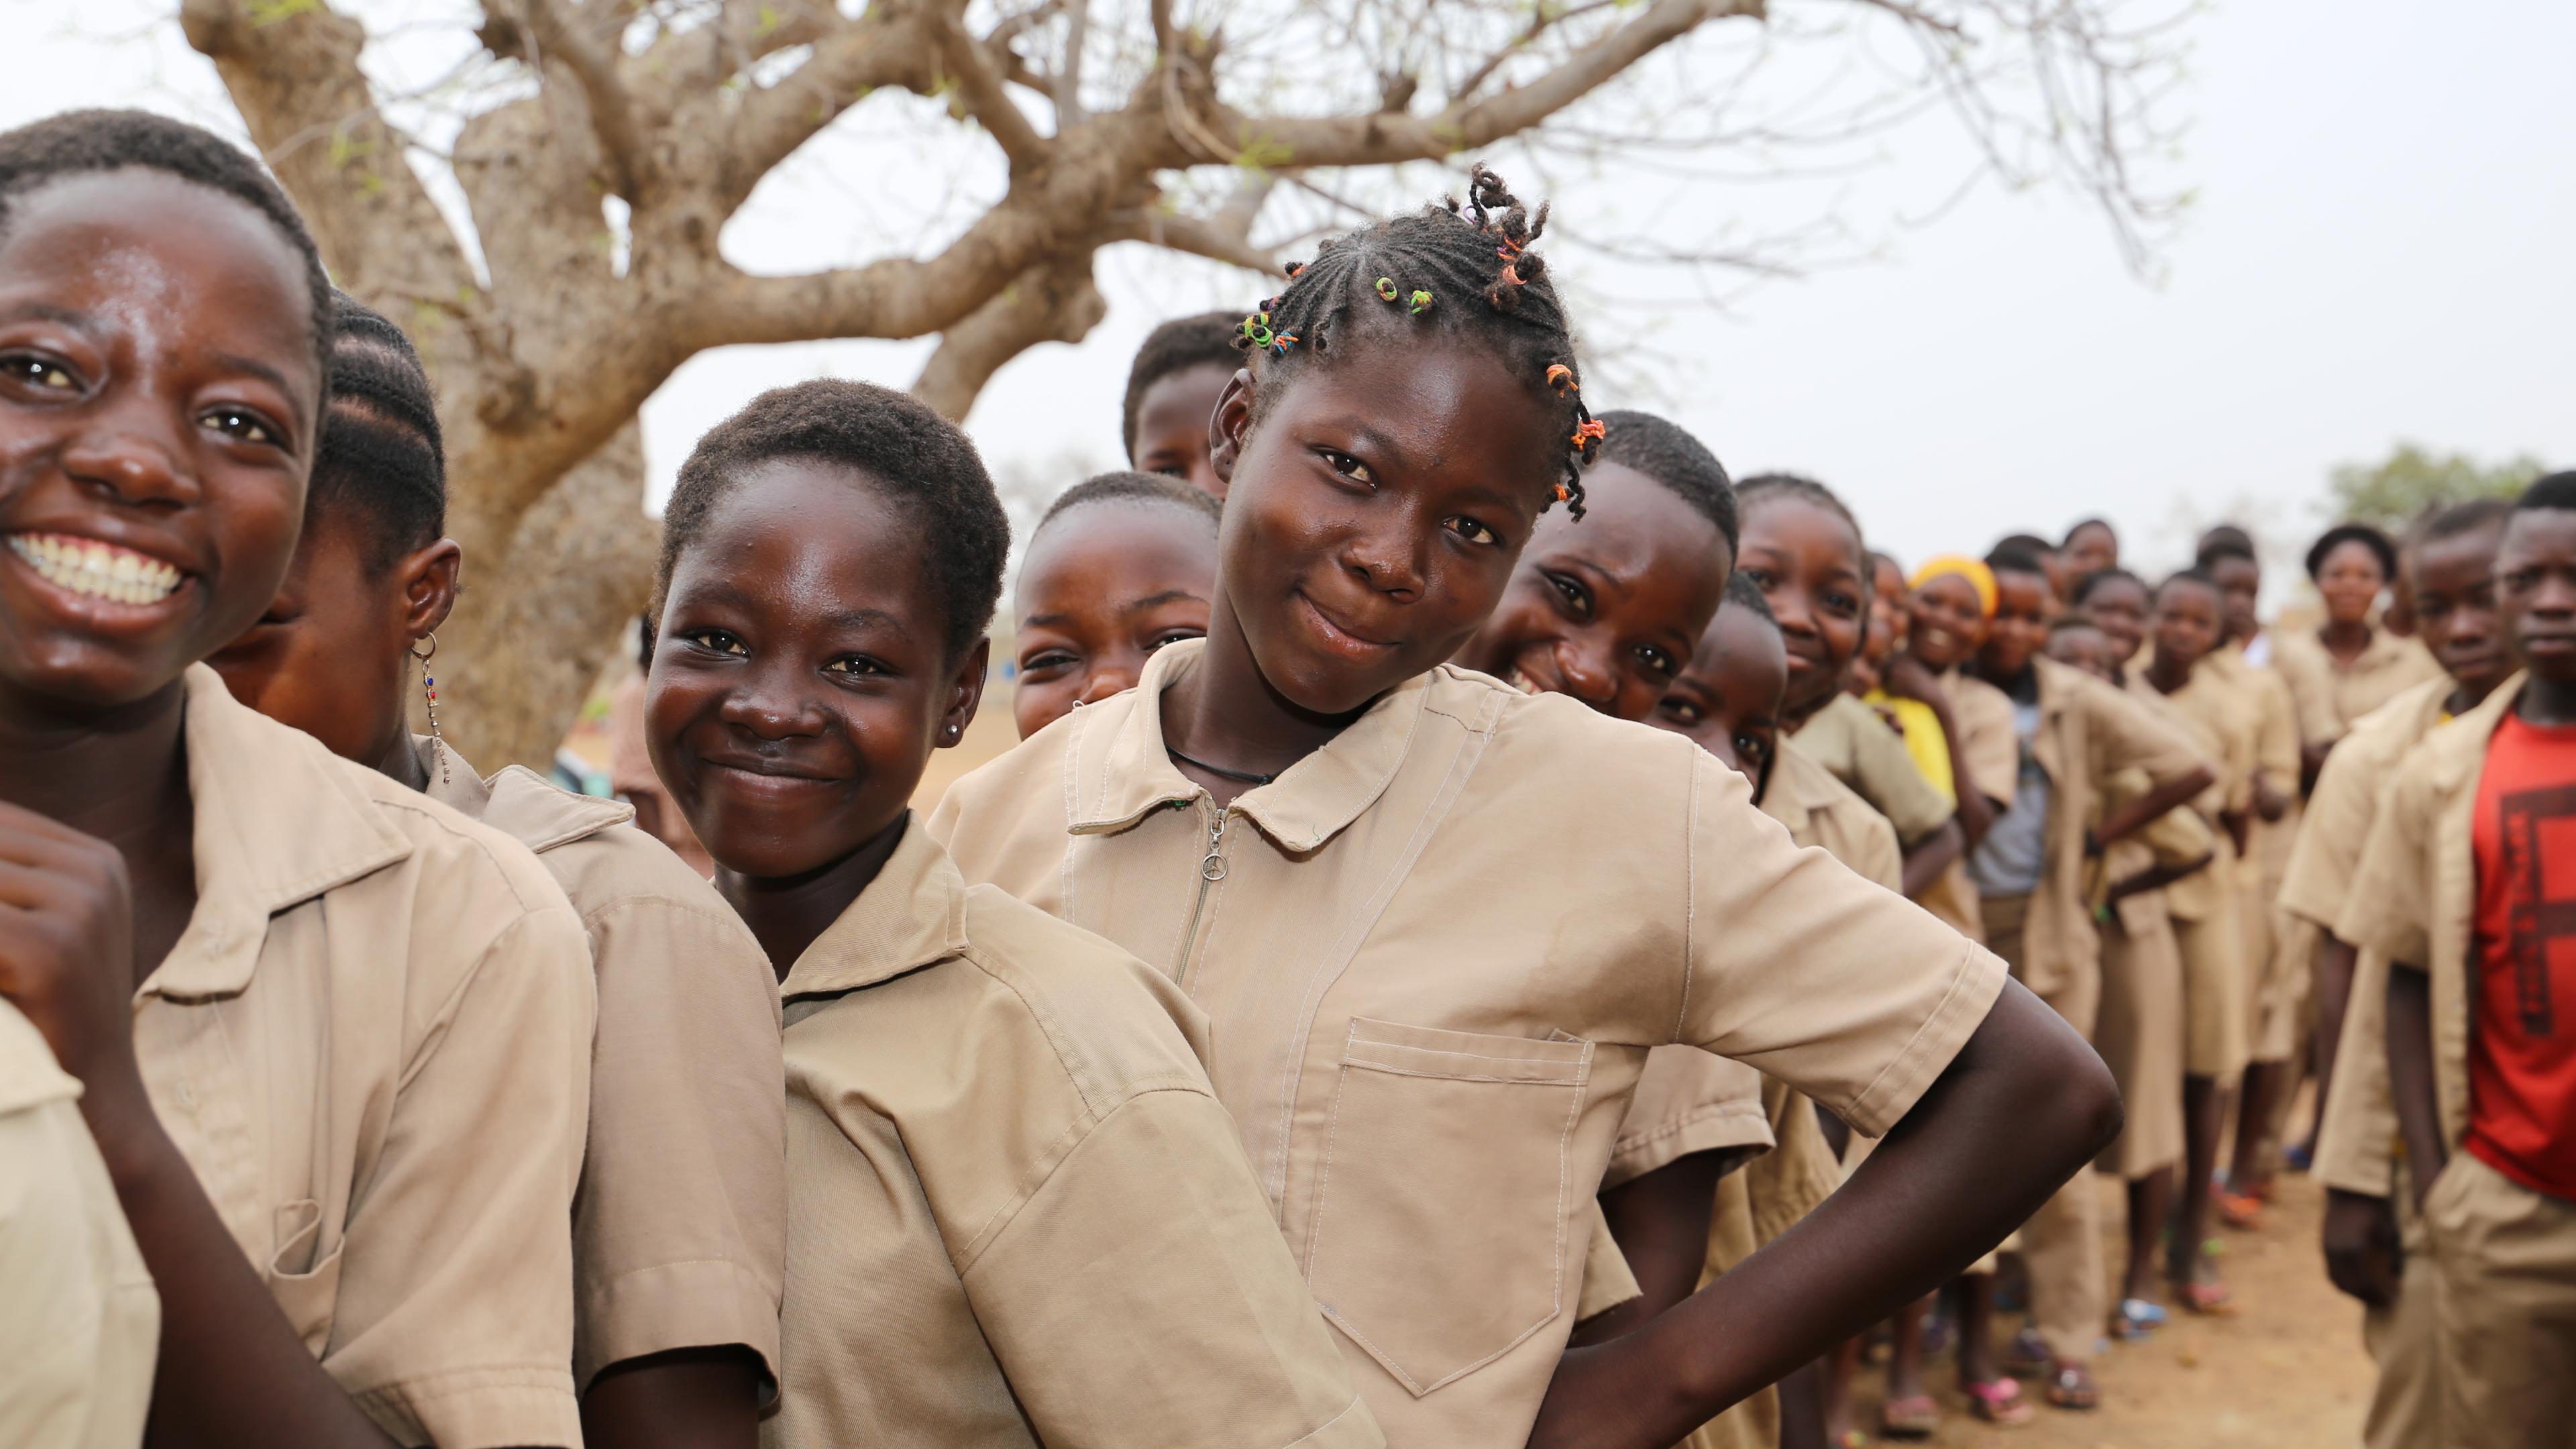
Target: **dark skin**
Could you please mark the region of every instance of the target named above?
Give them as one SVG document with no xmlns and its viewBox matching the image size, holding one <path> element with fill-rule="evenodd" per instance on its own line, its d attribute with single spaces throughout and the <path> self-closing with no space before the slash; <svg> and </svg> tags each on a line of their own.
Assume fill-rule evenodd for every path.
<svg viewBox="0 0 2576 1449">
<path fill-rule="evenodd" d="M 2421 636 L 2455 682 L 2445 707 L 2453 716 L 2475 708 L 2516 668 L 2499 609 L 2495 563 L 2503 532 L 2502 521 L 2469 533 L 2422 543 L 2408 553 L 2406 567 L 2415 597 Z M 2329 1276 L 2339 1289 L 2369 1304 L 2393 1303 L 2402 1255 L 2394 1212 L 2388 1199 L 2329 1187 L 2322 1235 Z M 2357 947 L 2327 934 L 2318 946 L 2320 1102 L 2331 1084 L 2357 962 Z"/>
<path fill-rule="evenodd" d="M 451 612 L 458 592 L 461 548 L 445 538 L 398 556 L 390 568 L 378 570 L 370 525 L 353 513 L 334 511 L 309 519 L 286 580 L 256 625 L 208 659 L 236 699 L 272 718 L 312 735 L 339 756 L 376 769 L 416 790 L 426 790 L 429 775 L 413 746 L 408 716 L 413 654 Z"/>
<path fill-rule="evenodd" d="M 1020 570 L 1014 603 L 1017 678 L 1012 703 L 1017 730 L 1023 739 L 1082 704 L 1097 703 L 1135 686 L 1151 654 L 1166 644 L 1206 634 L 1216 571 L 1216 527 L 1209 518 L 1166 504 L 1112 500 L 1073 509 L 1051 521 L 1031 542 Z"/>
<path fill-rule="evenodd" d="M 1859 652 L 1845 672 L 1845 691 L 1862 697 L 1879 687 L 1887 658 L 1906 643 L 1907 609 L 1910 593 L 1904 573 L 1885 555 L 1871 554 L 1872 586 L 1868 625 Z"/>
<path fill-rule="evenodd" d="M 2157 650 L 2145 677 L 2159 692 L 2169 695 L 2187 687 L 2199 663 L 2216 650 L 2223 632 L 2217 591 L 2195 580 L 2177 579 L 2166 584 L 2157 594 L 2152 624 Z M 2248 824 L 2241 812 L 2223 811 L 2220 817 L 2240 854 L 2245 848 Z"/>
<path fill-rule="evenodd" d="M 2363 543 L 2353 539 L 2337 546 L 2322 559 L 2311 577 L 2326 607 L 2327 619 L 2316 634 L 2336 662 L 2348 665 L 2369 647 L 2373 634 L 2368 614 L 2389 581 L 2376 553 Z M 2316 743 L 2303 746 L 2303 787 L 2312 787 L 2330 743 Z"/>
<path fill-rule="evenodd" d="M 1933 712 L 1942 729 L 1950 757 L 1961 828 L 1967 848 L 1973 849 L 1991 828 L 1998 806 L 1969 776 L 1960 733 L 1948 695 L 1938 682 L 1942 673 L 1970 662 L 1988 631 L 1983 601 L 1971 580 L 1952 572 L 1928 579 L 1907 598 L 1907 647 L 1890 659 L 1884 684 L 1889 694 L 1922 700 Z"/>
<path fill-rule="evenodd" d="M 2087 521 L 2069 534 L 2060 553 L 2066 575 L 2070 581 L 2079 581 L 2099 571 L 2117 566 L 2119 562 L 2119 546 L 2117 536 L 2108 524 L 2097 521 Z"/>
<path fill-rule="evenodd" d="M 2512 711 L 2526 723 L 2549 728 L 2576 723 L 2576 510 L 2517 510 L 2508 521 L 2494 562 L 2505 637 L 2528 671 Z M 2387 1035 L 2392 1096 L 2407 1147 L 2410 1183 L 2419 1207 L 2449 1158 L 2449 1144 L 2442 1133 L 2435 1085 L 2429 977 L 2423 962 L 2392 961 L 2388 993 Z"/>
<path fill-rule="evenodd" d="M 1998 604 L 1976 656 L 1975 672 L 2011 695 L 2018 688 L 2026 689 L 2031 659 L 2044 649 L 2053 600 L 2047 578 L 2040 574 L 1998 569 L 1995 574 Z"/>
<path fill-rule="evenodd" d="M 2223 639 L 2241 646 L 2261 633 L 2258 606 L 2262 572 L 2256 560 L 2226 555 L 2210 561 L 2206 570 L 2216 582 L 2221 601 Z M 2258 767 L 2253 783 L 2254 812 L 2266 822 L 2278 822 L 2286 815 L 2291 802 L 2282 782 L 2273 781 L 2268 772 Z"/>
<path fill-rule="evenodd" d="M 1654 478 L 1606 460 L 1586 470 L 1586 516 L 1578 522 L 1562 509 L 1540 517 L 1501 601 L 1454 660 L 1533 692 L 1567 694 L 1599 712 L 1630 721 L 1647 718 L 1679 675 L 1720 603 L 1732 565 L 1718 528 Z"/>
<path fill-rule="evenodd" d="M 813 941 L 846 911 L 881 870 L 907 827 L 909 799 L 934 749 L 955 745 L 979 706 L 990 645 L 982 639 L 956 656 L 947 648 L 942 597 L 925 562 L 936 545 L 916 514 L 869 475 L 832 463 L 800 459 L 768 462 L 747 470 L 676 563 L 667 592 L 647 685 L 646 728 L 654 768 L 718 866 L 714 884 L 748 925 L 782 980 Z"/>
<path fill-rule="evenodd" d="M 2141 649 L 2147 634 L 2152 602 L 2146 588 L 2135 580 L 2123 577 L 2101 580 L 2087 597 L 2082 608 L 2093 621 L 2108 645 L 2110 671 L 2107 683 L 2125 684 L 2125 668 Z"/>
<path fill-rule="evenodd" d="M 1563 461 L 1562 412 L 1531 378 L 1445 335 L 1386 332 L 1354 347 L 1347 332 L 1328 365 L 1310 362 L 1279 380 L 1255 422 L 1250 389 L 1236 384 L 1219 405 L 1218 467 L 1230 477 L 1215 616 L 1200 667 L 1163 696 L 1165 736 L 1184 753 L 1236 769 L 1275 774 L 1322 745 L 1379 695 L 1457 652 L 1498 599 Z M 1532 1444 L 1659 1448 L 1975 1259 L 2088 1159 L 2118 1126 L 2118 1100 L 2099 1061 L 2057 1016 L 2010 984 L 1966 1047 L 1863 1170 L 1808 1221 L 1684 1303 L 1622 1339 L 1566 1353 L 1542 1406 Z M 1227 802 L 1244 787 L 1199 771 L 1191 776 Z"/>
<path fill-rule="evenodd" d="M 309 520 L 284 584 L 256 625 L 209 660 L 236 698 L 278 721 L 312 734 L 335 753 L 425 792 L 430 772 L 414 742 L 407 713 L 412 685 L 407 667 L 420 641 L 444 622 L 456 600 L 462 549 L 442 538 L 378 566 L 378 539 L 362 515 L 328 510 Z M 639 1449 L 748 1449 L 756 1443 L 761 1372 L 757 1359 L 737 1347 L 680 1350 L 616 1362 L 603 1368 L 582 1391 L 581 1412 L 585 1441 Z"/>
<path fill-rule="evenodd" d="M 1789 668 L 1779 629 L 1745 608 L 1721 608 L 1704 632 L 1689 665 L 1649 719 L 1655 726 L 1686 735 L 1750 781 L 1757 804 L 1764 798 L 1778 750 L 1779 721 Z"/>
<path fill-rule="evenodd" d="M 1208 363 L 1169 373 L 1149 384 L 1141 398 L 1129 452 L 1137 470 L 1179 478 L 1222 500 L 1226 494 L 1226 482 L 1211 463 L 1211 421 L 1217 402 L 1237 371 L 1232 365 Z"/>
<path fill-rule="evenodd" d="M 1778 619 L 1788 659 L 1789 680 L 1783 725 L 1792 734 L 1842 690 L 1844 677 L 1860 646 L 1871 590 L 1867 553 L 1851 524 L 1835 511 L 1793 494 L 1765 495 L 1743 515 L 1740 567 L 1760 588 Z M 1914 897 L 1930 887 L 1965 850 L 1965 833 L 1955 819 L 1905 847 L 1903 888 Z"/>
<path fill-rule="evenodd" d="M 322 387 L 309 288 L 295 247 L 247 204 L 155 171 L 132 168 L 60 179 L 14 198 L 0 246 L 0 535 L 92 539 L 177 571 L 177 586 L 155 602 L 114 604 L 46 581 L 12 548 L 0 553 L 0 901 L 0 991 L 37 1025 L 63 1067 L 84 1082 L 81 1106 L 161 1299 L 161 1341 L 146 1443 L 156 1446 L 241 1445 L 385 1446 L 393 1443 L 316 1364 L 156 1117 L 133 1048 L 131 995 L 168 952 L 195 908 L 193 817 L 182 738 L 183 670 L 249 628 L 274 596 L 296 548 Z"/>
</svg>

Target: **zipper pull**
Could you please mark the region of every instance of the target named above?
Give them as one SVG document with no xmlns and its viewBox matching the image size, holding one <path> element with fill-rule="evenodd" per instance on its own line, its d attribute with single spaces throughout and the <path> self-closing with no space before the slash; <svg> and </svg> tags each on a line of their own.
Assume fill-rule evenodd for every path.
<svg viewBox="0 0 2576 1449">
<path fill-rule="evenodd" d="M 1207 853 L 1201 863 L 1202 880 L 1211 884 L 1226 879 L 1228 868 L 1222 853 L 1222 842 L 1230 812 L 1221 811 L 1211 827 Z"/>
</svg>

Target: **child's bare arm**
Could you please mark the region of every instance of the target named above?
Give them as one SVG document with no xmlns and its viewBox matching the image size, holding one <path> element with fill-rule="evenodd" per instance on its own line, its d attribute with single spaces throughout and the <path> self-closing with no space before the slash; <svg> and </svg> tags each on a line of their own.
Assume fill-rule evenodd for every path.
<svg viewBox="0 0 2576 1449">
<path fill-rule="evenodd" d="M 1847 1184 L 1802 1222 L 1685 1303 L 1617 1342 L 1568 1352 L 1554 1377 L 1530 1443 L 1548 1449 L 1659 1449 L 1679 1441 L 1697 1425 L 1955 1275 L 2023 1221 L 2116 1134 L 2122 1118 L 2117 1091 L 2100 1059 L 2066 1023 L 2018 984 L 2007 984 L 1988 1015 L 1948 1067 Z"/>
<path fill-rule="evenodd" d="M 1966 852 L 1966 838 L 1959 819 L 1955 817 L 1903 852 L 1902 892 L 1910 898 L 1918 895 L 1938 881 L 1942 874 Z"/>
<path fill-rule="evenodd" d="M 1576 1346 L 1606 1342 L 1626 1334 L 1688 1298 L 1696 1290 L 1705 1265 L 1716 1188 L 1720 1180 L 1756 1155 L 1755 1148 L 1726 1148 L 1690 1154 L 1602 1193 L 1600 1202 L 1612 1234 L 1640 1287 L 1640 1295 L 1581 1324 L 1572 1340 Z"/>
<path fill-rule="evenodd" d="M 2404 962 L 2391 962 L 2387 990 L 2387 1049 L 2391 1093 L 2408 1154 L 2409 1184 L 2419 1208 L 2429 1187 L 2447 1163 L 2447 1148 L 2441 1128 L 2432 1052 L 2431 997 L 2427 972 Z"/>
</svg>

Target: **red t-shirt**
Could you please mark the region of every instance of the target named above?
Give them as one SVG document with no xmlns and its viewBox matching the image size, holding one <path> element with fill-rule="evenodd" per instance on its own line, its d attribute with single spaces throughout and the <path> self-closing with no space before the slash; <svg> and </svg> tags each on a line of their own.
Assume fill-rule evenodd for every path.
<svg viewBox="0 0 2576 1449">
<path fill-rule="evenodd" d="M 2511 1179 L 2540 1193 L 2576 1200 L 2576 726 L 2534 726 L 2508 713 L 2491 740 L 2479 784 L 2473 828 L 2477 889 L 2472 989 L 2474 1021 L 2469 1055 L 2470 1117 L 2464 1148 Z"/>
</svg>

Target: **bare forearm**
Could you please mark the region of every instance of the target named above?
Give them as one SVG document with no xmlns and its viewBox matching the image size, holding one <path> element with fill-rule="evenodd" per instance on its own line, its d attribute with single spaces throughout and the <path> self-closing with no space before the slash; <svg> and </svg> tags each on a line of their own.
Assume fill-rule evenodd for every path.
<svg viewBox="0 0 2576 1449">
<path fill-rule="evenodd" d="M 2182 865 L 2152 867 L 2115 883 L 2109 893 L 2109 899 L 2116 901 L 2174 884 L 2207 868 L 2212 862 L 2213 856 L 2204 855 L 2196 861 Z"/>
<path fill-rule="evenodd" d="M 1966 841 L 1960 822 L 1954 817 L 1903 853 L 1901 881 L 1904 893 L 1910 898 L 1917 897 L 1930 888 L 1965 853 Z"/>
<path fill-rule="evenodd" d="M 2319 1064 L 2320 1100 L 2332 1079 L 2357 967 L 2357 949 L 2328 933 L 2321 933 L 2314 957 L 2318 990 L 2318 1015 L 2316 1049 Z"/>
<path fill-rule="evenodd" d="M 2426 972 L 2401 963 L 2391 963 L 2387 993 L 2387 1041 L 2391 1094 L 2408 1154 L 2411 1188 L 2420 1206 L 2425 1191 L 2446 1165 L 2448 1152 L 2442 1131 L 2432 1055 L 2430 990 Z"/>
<path fill-rule="evenodd" d="M 2172 810 L 2188 803 L 2207 789 L 2215 778 L 2209 767 L 2201 766 L 2182 776 L 2158 786 L 2126 807 L 2107 814 L 2096 833 L 2098 839 L 2105 844 L 2124 838 Z"/>
<path fill-rule="evenodd" d="M 761 1373 L 750 1351 L 736 1347 L 674 1351 L 612 1364 L 598 1375 L 581 1399 L 583 1438 L 594 1449 L 754 1449 L 758 1442 L 758 1399 Z"/>
<path fill-rule="evenodd" d="M 2018 985 L 2008 984 L 1989 1016 L 1950 1066 L 1847 1184 L 1800 1223 L 1684 1304 L 1618 1342 L 1567 1353 L 1552 1383 L 1531 1444 L 1589 1449 L 1659 1449 L 1678 1441 L 1701 1422 L 1954 1276 L 2024 1220 L 2117 1132 L 2118 1096 L 2102 1063 L 2065 1022 Z"/>
<path fill-rule="evenodd" d="M 95 1092 L 85 1106 L 138 1246 L 161 1297 L 161 1337 L 146 1442 L 153 1449 L 196 1449 L 200 1446 L 295 1445 L 331 1449 L 393 1449 L 394 1444 L 325 1373 L 287 1321 L 207 1197 L 191 1169 L 138 1096 L 141 1088 Z"/>
</svg>

